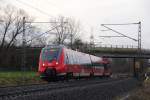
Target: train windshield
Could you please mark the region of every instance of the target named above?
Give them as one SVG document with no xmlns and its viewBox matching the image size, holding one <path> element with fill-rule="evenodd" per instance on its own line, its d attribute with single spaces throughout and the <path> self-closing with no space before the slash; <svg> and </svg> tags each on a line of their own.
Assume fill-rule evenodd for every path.
<svg viewBox="0 0 150 100">
<path fill-rule="evenodd" d="M 42 52 L 42 56 L 41 57 L 43 61 L 51 61 L 55 59 L 57 59 L 59 53 L 59 49 L 57 48 L 58 49 L 54 48 L 50 48 L 52 49 L 43 49 Z"/>
</svg>

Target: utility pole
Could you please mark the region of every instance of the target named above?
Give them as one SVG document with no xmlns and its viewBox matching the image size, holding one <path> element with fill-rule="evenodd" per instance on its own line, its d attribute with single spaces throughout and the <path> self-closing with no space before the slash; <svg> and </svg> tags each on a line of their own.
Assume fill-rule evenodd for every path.
<svg viewBox="0 0 150 100">
<path fill-rule="evenodd" d="M 110 37 L 108 38 L 113 37 L 124 37 L 128 38 L 137 42 L 138 46 L 137 48 L 138 52 L 138 56 L 140 57 L 141 55 L 141 22 L 137 22 L 139 23 L 132 23 L 118 24 L 102 24 L 102 26 L 109 30 L 119 34 L 120 35 L 114 36 L 99 36 L 102 37 L 108 37 L 106 38 Z M 110 25 L 138 25 L 138 35 L 137 39 L 130 37 L 124 34 L 113 29 L 107 26 Z M 141 73 L 143 70 L 143 65 L 141 59 L 139 58 L 133 58 L 133 60 L 134 66 L 133 64 L 134 72 L 134 76 L 138 78 L 139 79 L 143 77 L 140 77 L 140 74 L 143 74 Z"/>
<path fill-rule="evenodd" d="M 93 32 L 93 28 L 91 28 L 91 31 L 90 42 L 91 47 L 94 47 L 94 39 Z"/>
<path fill-rule="evenodd" d="M 51 22 L 53 21 L 49 22 L 36 22 L 26 21 L 25 17 L 23 17 L 23 21 L 22 22 L 23 26 L 23 30 L 22 41 L 22 70 L 25 71 L 26 61 L 26 43 L 31 41 L 32 40 L 36 38 L 38 38 L 47 33 L 53 30 L 57 27 L 59 27 L 63 25 L 61 24 L 67 23 L 69 23 L 67 21 L 63 22 L 65 21 L 57 22 Z M 36 37 L 35 37 L 30 40 L 26 41 L 26 37 L 25 33 L 26 29 L 25 31 L 26 23 L 60 23 L 60 25 L 57 26 L 52 28 L 52 29 L 49 30 Z M 53 34 L 53 33 L 52 32 L 52 34 Z"/>
<path fill-rule="evenodd" d="M 22 67 L 23 75 L 22 73 L 23 77 L 22 75 L 23 81 L 24 81 L 25 75 L 24 77 L 25 72 L 24 74 L 25 70 L 26 62 L 26 44 L 25 31 L 25 17 L 23 17 L 23 29 L 22 42 Z M 22 83 L 24 84 L 24 82 Z"/>
<path fill-rule="evenodd" d="M 73 49 L 73 34 L 70 34 L 71 44 L 71 49 Z"/>
<path fill-rule="evenodd" d="M 141 22 L 137 23 L 139 24 L 138 31 L 138 51 L 141 52 Z"/>
</svg>

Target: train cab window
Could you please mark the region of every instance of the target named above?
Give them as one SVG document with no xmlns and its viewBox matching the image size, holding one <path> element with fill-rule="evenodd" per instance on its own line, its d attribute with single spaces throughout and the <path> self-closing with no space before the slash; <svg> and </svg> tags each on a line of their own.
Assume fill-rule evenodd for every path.
<svg viewBox="0 0 150 100">
<path fill-rule="evenodd" d="M 43 49 L 42 52 L 42 60 L 45 61 L 51 61 L 55 59 L 57 59 L 59 52 L 59 50 L 55 48 L 51 48 L 53 49 Z"/>
</svg>

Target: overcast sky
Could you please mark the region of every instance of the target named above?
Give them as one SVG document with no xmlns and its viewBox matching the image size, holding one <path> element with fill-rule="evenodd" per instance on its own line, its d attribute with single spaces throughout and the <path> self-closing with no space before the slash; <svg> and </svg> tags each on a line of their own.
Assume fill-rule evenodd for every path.
<svg viewBox="0 0 150 100">
<path fill-rule="evenodd" d="M 116 44 L 133 45 L 137 45 L 137 43 L 132 40 L 125 38 L 117 39 L 119 38 L 110 38 L 106 39 L 104 38 L 100 38 L 97 36 L 104 35 L 117 35 L 117 34 L 110 31 L 108 32 L 103 32 L 100 30 L 105 29 L 100 25 L 103 24 L 109 24 L 114 23 L 112 24 L 123 23 L 133 23 L 141 21 L 142 23 L 142 45 L 144 48 L 148 48 L 150 49 L 150 14 L 148 11 L 150 8 L 150 0 L 2 0 L 0 1 L 4 4 L 11 4 L 19 8 L 23 9 L 30 14 L 30 15 L 35 16 L 36 20 L 44 21 L 48 21 L 51 17 L 55 17 L 59 15 L 62 15 L 68 17 L 72 17 L 80 21 L 81 24 L 84 29 L 84 33 L 82 38 L 87 41 L 89 41 L 89 38 L 91 33 L 91 29 L 93 29 L 93 34 L 96 42 L 101 42 L 104 44 Z M 138 27 L 135 25 L 132 25 L 128 26 L 109 26 L 112 28 L 124 33 L 124 34 L 134 38 L 137 38 L 137 33 Z M 32 8 L 31 7 L 31 6 L 36 8 L 44 12 L 45 13 L 42 13 Z"/>
</svg>

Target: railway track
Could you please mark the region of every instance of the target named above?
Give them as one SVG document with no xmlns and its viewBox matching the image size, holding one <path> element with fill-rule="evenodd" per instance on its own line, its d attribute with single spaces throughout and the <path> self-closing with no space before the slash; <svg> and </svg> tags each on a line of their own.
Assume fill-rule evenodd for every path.
<svg viewBox="0 0 150 100">
<path fill-rule="evenodd" d="M 127 79 L 115 79 L 111 78 L 105 79 L 93 78 L 95 79 L 85 79 L 76 81 L 72 80 L 71 80 L 68 82 L 52 82 L 48 84 L 42 84 L 36 85 L 24 86 L 10 87 L 6 87 L 0 88 L 0 100 L 2 100 L 13 99 L 13 98 L 25 96 L 41 92 L 48 92 L 46 91 L 52 92 L 59 91 L 64 89 L 73 88 L 78 88 L 88 86 L 99 84 L 98 85 L 112 84 L 118 82 L 120 82 Z"/>
</svg>

